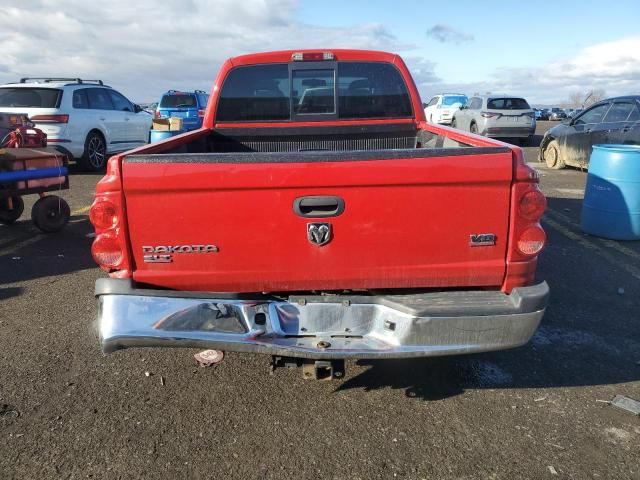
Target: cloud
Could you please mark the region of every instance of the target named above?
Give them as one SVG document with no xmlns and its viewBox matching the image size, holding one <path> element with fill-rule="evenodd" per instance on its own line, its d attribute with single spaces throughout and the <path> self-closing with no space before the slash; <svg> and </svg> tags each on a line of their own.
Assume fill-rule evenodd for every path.
<svg viewBox="0 0 640 480">
<path fill-rule="evenodd" d="M 117 88 L 134 101 L 154 101 L 167 89 L 210 89 L 221 63 L 227 58 L 245 53 L 292 48 L 357 48 L 399 51 L 413 47 L 402 42 L 381 23 L 367 23 L 337 27 L 328 27 L 303 23 L 297 18 L 298 0 L 188 0 L 170 0 L 159 3 L 153 0 L 112 0 L 103 4 L 76 0 L 33 0 L 27 4 L 15 3 L 13 7 L 4 8 L 0 20 L 0 84 L 28 76 L 62 76 L 98 78 Z"/>
<path fill-rule="evenodd" d="M 474 36 L 470 34 L 457 30 L 450 26 L 443 24 L 436 24 L 426 32 L 426 35 L 442 43 L 449 43 L 460 44 L 470 42 L 474 40 Z"/>
<path fill-rule="evenodd" d="M 615 96 L 640 93 L 640 36 L 633 36 L 614 41 L 592 45 L 580 50 L 574 57 L 554 60 L 540 66 L 527 68 L 496 68 L 488 78 L 466 83 L 454 83 L 442 82 L 428 85 L 420 91 L 427 96 L 447 90 L 464 92 L 468 94 L 491 92 L 495 93 L 502 92 L 522 95 L 534 104 L 557 104 L 567 99 L 572 92 L 587 92 L 593 89 L 604 89 L 608 96 Z"/>
<path fill-rule="evenodd" d="M 409 56 L 404 58 L 406 64 L 410 71 L 418 89 L 424 88 L 428 86 L 442 81 L 435 73 L 435 63 L 421 57 L 415 57 Z"/>
</svg>

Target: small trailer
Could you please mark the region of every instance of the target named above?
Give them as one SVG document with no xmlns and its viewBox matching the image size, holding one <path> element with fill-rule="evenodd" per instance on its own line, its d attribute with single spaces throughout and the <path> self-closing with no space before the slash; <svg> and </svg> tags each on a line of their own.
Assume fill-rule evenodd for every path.
<svg viewBox="0 0 640 480">
<path fill-rule="evenodd" d="M 47 148 L 47 139 L 45 133 L 35 127 L 26 114 L 0 113 L 0 224 L 11 224 L 18 220 L 24 210 L 23 195 L 36 194 L 40 196 L 33 206 L 31 212 L 31 217 L 35 225 L 42 231 L 47 233 L 59 231 L 66 225 L 70 216 L 70 208 L 65 200 L 55 195 L 46 195 L 47 192 L 60 191 L 69 188 L 68 173 L 68 161 L 65 155 L 52 148 Z"/>
<path fill-rule="evenodd" d="M 31 212 L 31 218 L 37 228 L 44 232 L 49 233 L 59 231 L 67 224 L 70 216 L 70 208 L 66 201 L 58 196 L 45 193 L 69 189 L 67 157 L 53 148 L 12 148 L 10 149 L 0 149 L 0 224 L 11 224 L 20 218 L 24 210 L 23 195 L 36 194 L 40 196 L 33 206 Z"/>
<path fill-rule="evenodd" d="M 31 218 L 36 226 L 45 233 L 56 232 L 66 225 L 71 214 L 67 201 L 56 195 L 46 195 L 47 192 L 61 191 L 69 188 L 68 160 L 66 156 L 52 148 L 47 148 L 47 135 L 33 124 L 25 114 L 7 113 L 0 112 L 0 223 L 10 225 L 20 218 L 24 209 L 23 195 L 36 194 L 40 196 L 31 209 Z"/>
</svg>

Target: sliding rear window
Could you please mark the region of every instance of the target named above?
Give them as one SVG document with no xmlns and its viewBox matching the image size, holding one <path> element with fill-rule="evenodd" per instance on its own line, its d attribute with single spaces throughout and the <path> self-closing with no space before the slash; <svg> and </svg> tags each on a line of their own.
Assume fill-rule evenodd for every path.
<svg viewBox="0 0 640 480">
<path fill-rule="evenodd" d="M 488 100 L 487 105 L 487 109 L 506 110 L 519 110 L 530 109 L 529 105 L 524 99 L 520 98 L 494 98 Z"/>
<path fill-rule="evenodd" d="M 352 119 L 411 118 L 413 114 L 408 90 L 399 71 L 392 64 L 371 62 L 350 62 L 338 63 L 316 62 L 312 65 L 306 62 L 300 65 L 276 64 L 236 67 L 230 72 L 222 87 L 216 115 L 217 121 L 268 121 Z"/>
<path fill-rule="evenodd" d="M 0 88 L 0 107 L 35 108 L 59 108 L 63 90 L 47 88 L 32 88 L 24 87 L 22 88 Z"/>
</svg>

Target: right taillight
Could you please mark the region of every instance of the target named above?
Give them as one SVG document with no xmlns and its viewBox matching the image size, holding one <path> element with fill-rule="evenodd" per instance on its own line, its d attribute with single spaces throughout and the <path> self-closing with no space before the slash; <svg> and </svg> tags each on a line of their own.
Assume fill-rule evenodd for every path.
<svg viewBox="0 0 640 480">
<path fill-rule="evenodd" d="M 104 233 L 96 236 L 91 249 L 94 260 L 102 267 L 106 269 L 114 270 L 119 268 L 124 258 L 124 253 L 116 236 L 111 233 Z"/>
<path fill-rule="evenodd" d="M 546 199 L 542 193 L 537 189 L 527 190 L 521 197 L 519 204 L 519 212 L 522 217 L 529 220 L 537 220 L 541 218 L 546 208 Z"/>
<path fill-rule="evenodd" d="M 515 186 L 515 192 L 517 203 L 514 233 L 514 237 L 516 250 L 523 260 L 537 255 L 543 248 L 546 238 L 544 231 L 540 225 L 540 220 L 546 208 L 546 199 L 538 187 L 537 183 L 531 182 L 518 182 Z"/>
<path fill-rule="evenodd" d="M 536 171 L 527 165 L 522 158 L 522 151 L 514 147 L 513 152 L 515 161 L 514 170 L 514 181 L 512 185 L 509 236 L 509 247 L 507 251 L 505 275 L 501 290 L 506 293 L 510 293 L 513 288 L 533 284 L 535 277 L 537 257 L 545 246 L 546 236 L 540 222 L 546 208 L 546 200 L 539 188 L 539 177 Z"/>
<path fill-rule="evenodd" d="M 543 249 L 546 239 L 545 231 L 538 225 L 527 228 L 521 232 L 517 241 L 517 248 L 522 255 L 531 256 L 537 255 Z"/>
<path fill-rule="evenodd" d="M 540 190 L 537 183 L 534 179 L 527 179 L 530 181 L 520 181 L 515 183 L 514 188 L 514 199 L 516 203 L 513 234 L 513 248 L 514 256 L 510 259 L 518 261 L 524 261 L 536 256 L 543 249 L 546 239 L 546 235 L 540 224 L 540 220 L 543 215 L 547 205 L 546 199 Z"/>
</svg>

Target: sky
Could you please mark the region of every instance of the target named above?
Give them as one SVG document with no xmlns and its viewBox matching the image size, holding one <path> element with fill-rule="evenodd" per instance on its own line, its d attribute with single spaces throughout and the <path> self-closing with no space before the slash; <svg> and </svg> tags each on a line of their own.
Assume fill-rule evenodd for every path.
<svg viewBox="0 0 640 480">
<path fill-rule="evenodd" d="M 65 76 L 102 79 L 136 102 L 153 102 L 167 89 L 209 91 L 220 64 L 228 57 L 254 52 L 293 48 L 362 48 L 398 52 L 409 66 L 424 102 L 437 93 L 509 93 L 523 96 L 535 105 L 559 104 L 575 92 L 587 93 L 593 89 L 604 89 L 609 96 L 640 93 L 640 0 L 624 0 L 591 2 L 570 0 L 540 1 L 459 0 L 455 2 L 394 0 L 111 0 L 97 4 L 80 0 L 31 0 L 27 2 L 0 0 L 0 83 L 7 83 L 26 76 Z"/>
</svg>

